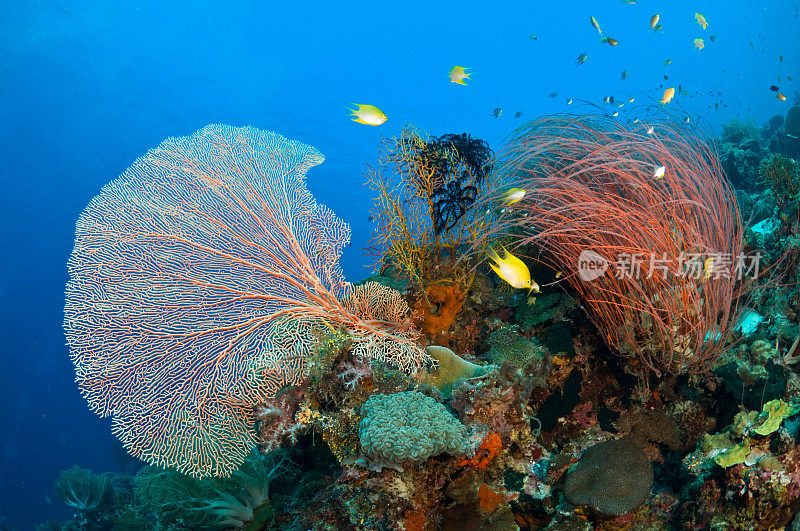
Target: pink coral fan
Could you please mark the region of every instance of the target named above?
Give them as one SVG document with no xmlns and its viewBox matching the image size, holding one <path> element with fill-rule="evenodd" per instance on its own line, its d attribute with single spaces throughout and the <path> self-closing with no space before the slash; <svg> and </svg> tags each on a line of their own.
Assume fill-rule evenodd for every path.
<svg viewBox="0 0 800 531">
<path fill-rule="evenodd" d="M 74 250 L 69 260 L 64 327 L 79 387 L 94 412 L 113 418 L 113 431 L 130 453 L 154 465 L 174 467 L 193 476 L 230 475 L 257 442 L 253 406 L 273 397 L 280 388 L 300 382 L 306 375 L 305 362 L 315 341 L 314 328 L 347 329 L 358 354 L 384 359 L 412 373 L 429 359 L 417 344 L 418 333 L 403 316 L 409 309 L 395 291 L 371 284 L 355 287 L 346 282 L 339 264 L 340 252 L 349 240 L 349 227 L 326 207 L 315 202 L 304 182 L 307 170 L 325 160 L 317 149 L 256 128 L 209 125 L 189 136 L 168 139 L 142 157 L 91 201 L 78 220 Z"/>
</svg>

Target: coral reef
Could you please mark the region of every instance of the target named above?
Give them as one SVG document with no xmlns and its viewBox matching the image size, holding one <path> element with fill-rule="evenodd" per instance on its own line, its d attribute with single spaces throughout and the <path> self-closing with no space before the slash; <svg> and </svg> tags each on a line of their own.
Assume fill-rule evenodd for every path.
<svg viewBox="0 0 800 531">
<path fill-rule="evenodd" d="M 377 225 L 370 250 L 382 270 L 396 268 L 413 292 L 419 325 L 429 337 L 437 338 L 450 329 L 462 308 L 462 300 L 472 285 L 475 276 L 469 264 L 459 260 L 460 248 L 473 243 L 484 227 L 492 223 L 498 213 L 473 208 L 473 203 L 492 192 L 494 185 L 494 174 L 489 159 L 491 151 L 486 143 L 465 134 L 427 137 L 412 127 L 405 127 L 399 137 L 388 139 L 382 143 L 378 165 L 369 172 L 369 183 L 378 195 L 371 214 Z"/>
<path fill-rule="evenodd" d="M 783 125 L 783 130 L 778 130 L 771 136 L 769 144 L 770 151 L 795 159 L 800 159 L 800 105 L 796 104 L 788 109 Z"/>
<path fill-rule="evenodd" d="M 270 498 L 270 486 L 275 478 L 296 473 L 296 467 L 284 450 L 279 450 L 265 455 L 251 454 L 229 478 L 198 479 L 170 470 L 165 470 L 150 466 L 142 468 L 135 478 L 135 490 L 136 502 L 146 512 L 154 515 L 159 528 L 186 527 L 193 529 L 217 529 L 240 528 L 250 523 L 256 529 L 259 522 L 267 521 L 271 515 Z"/>
<path fill-rule="evenodd" d="M 784 209 L 788 206 L 788 202 L 792 200 L 800 190 L 800 169 L 796 162 L 779 154 L 773 153 L 762 160 L 759 166 L 759 174 L 763 181 L 768 184 L 779 208 Z"/>
<path fill-rule="evenodd" d="M 799 189 L 786 170 L 797 164 L 771 148 L 776 138 L 792 138 L 775 119 L 760 130 L 747 123 L 728 124 L 716 157 L 713 140 L 695 126 L 660 114 L 627 126 L 595 115 L 558 115 L 522 127 L 499 156 L 487 160 L 489 146 L 467 135 L 427 137 L 409 128 L 384 144 L 384 163 L 373 175 L 380 200 L 401 208 L 378 223 L 387 244 L 373 249 L 381 263 L 380 274 L 343 288 L 285 355 L 301 355 L 303 371 L 245 404 L 249 432 L 257 446 L 225 477 L 195 478 L 175 470 L 146 465 L 135 477 L 74 473 L 95 495 L 61 497 L 78 510 L 69 522 L 47 524 L 45 529 L 409 529 L 788 529 L 800 509 L 800 314 L 800 224 L 794 219 Z M 600 252 L 617 247 L 636 253 L 650 246 L 667 253 L 701 253 L 694 266 L 699 278 L 663 280 L 647 260 L 640 264 L 643 281 L 611 275 L 585 280 L 575 266 L 582 245 Z M 543 291 L 534 298 L 516 292 L 482 264 L 486 247 L 501 242 L 525 258 Z M 708 251 L 760 253 L 766 272 L 743 280 L 714 276 L 730 265 Z M 725 153 L 744 153 L 736 192 L 724 180 Z M 509 185 L 535 191 L 513 205 L 498 204 Z M 477 219 L 477 206 L 495 225 L 473 233 L 464 228 Z M 326 298 L 337 275 L 324 277 L 308 293 Z M 734 200 L 752 225 L 741 227 Z M 665 176 L 653 178 L 655 163 L 666 166 Z M 229 392 L 242 382 L 225 380 Z M 287 338 L 295 325 L 286 318 Z"/>
</svg>

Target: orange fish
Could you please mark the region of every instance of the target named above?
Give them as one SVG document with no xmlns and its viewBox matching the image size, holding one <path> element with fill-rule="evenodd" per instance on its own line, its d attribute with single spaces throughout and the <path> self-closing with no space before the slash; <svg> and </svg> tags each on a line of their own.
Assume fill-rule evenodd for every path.
<svg viewBox="0 0 800 531">
<path fill-rule="evenodd" d="M 665 105 L 669 103 L 672 99 L 674 96 L 675 92 L 675 88 L 671 87 L 672 88 L 667 88 L 664 92 L 662 99 L 660 101 L 661 104 Z"/>
<path fill-rule="evenodd" d="M 779 92 L 776 95 L 777 98 L 782 101 L 786 101 L 786 96 Z"/>
</svg>

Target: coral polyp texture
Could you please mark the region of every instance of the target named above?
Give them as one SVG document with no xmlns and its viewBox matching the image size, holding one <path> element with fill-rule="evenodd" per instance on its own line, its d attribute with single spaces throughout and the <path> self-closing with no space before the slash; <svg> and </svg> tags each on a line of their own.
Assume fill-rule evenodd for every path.
<svg viewBox="0 0 800 531">
<path fill-rule="evenodd" d="M 406 303 L 389 289 L 372 286 L 353 288 L 345 279 L 339 264 L 342 247 L 349 241 L 349 227 L 326 207 L 317 203 L 305 186 L 305 172 L 325 159 L 317 149 L 267 131 L 210 124 L 190 136 L 168 139 L 139 159 L 90 202 L 77 223 L 75 247 L 69 261 L 64 326 L 80 389 L 94 413 L 112 417 L 113 432 L 134 457 L 195 476 L 230 475 L 256 444 L 254 405 L 274 397 L 281 388 L 300 382 L 306 375 L 305 363 L 320 328 L 347 329 L 358 353 L 392 362 L 413 373 L 429 358 L 417 345 L 417 332 L 403 315 Z"/>
<path fill-rule="evenodd" d="M 445 452 L 454 455 L 466 454 L 469 449 L 469 440 L 466 428 L 439 403 L 416 390 L 388 395 L 380 394 L 370 396 L 361 409 L 360 440 L 363 451 L 369 458 L 384 462 L 393 463 L 414 462 L 418 463 Z"/>
</svg>

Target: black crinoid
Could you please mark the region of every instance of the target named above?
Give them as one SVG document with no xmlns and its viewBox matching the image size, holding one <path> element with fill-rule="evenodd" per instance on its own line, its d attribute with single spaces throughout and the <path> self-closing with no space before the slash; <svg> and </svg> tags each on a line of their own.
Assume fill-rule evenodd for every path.
<svg viewBox="0 0 800 531">
<path fill-rule="evenodd" d="M 463 169 L 461 177 L 449 180 L 444 186 L 434 190 L 432 194 L 433 206 L 432 218 L 436 234 L 450 231 L 467 212 L 477 198 L 478 190 L 475 186 L 466 183 L 464 176 L 468 177 L 467 171 Z"/>
<path fill-rule="evenodd" d="M 493 153 L 486 142 L 472 137 L 466 133 L 460 134 L 447 134 L 429 139 L 422 155 L 428 157 L 433 167 L 437 168 L 435 185 L 430 197 L 432 204 L 432 217 L 435 233 L 440 234 L 450 231 L 468 211 L 477 198 L 483 180 L 492 169 L 490 161 Z"/>
</svg>

